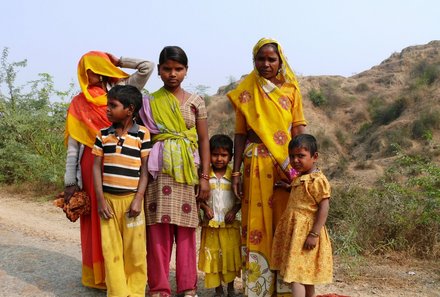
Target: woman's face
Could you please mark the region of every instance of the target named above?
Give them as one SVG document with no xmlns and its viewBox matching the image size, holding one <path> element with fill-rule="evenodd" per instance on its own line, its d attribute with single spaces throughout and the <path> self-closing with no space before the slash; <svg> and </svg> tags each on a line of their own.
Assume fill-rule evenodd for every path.
<svg viewBox="0 0 440 297">
<path fill-rule="evenodd" d="M 258 52 L 255 57 L 255 66 L 260 75 L 266 79 L 271 81 L 275 79 L 278 73 L 278 71 L 281 66 L 281 62 L 278 54 L 273 45 L 267 44 L 262 47 Z"/>
<path fill-rule="evenodd" d="M 87 72 L 87 74 L 89 86 L 97 85 L 101 85 L 101 79 L 100 75 L 97 74 L 92 71 L 93 70 L 88 69 Z"/>
</svg>

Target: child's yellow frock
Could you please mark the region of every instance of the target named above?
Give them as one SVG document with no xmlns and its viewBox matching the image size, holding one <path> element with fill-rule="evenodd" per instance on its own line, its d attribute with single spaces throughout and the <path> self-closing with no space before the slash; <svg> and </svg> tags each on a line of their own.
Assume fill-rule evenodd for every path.
<svg viewBox="0 0 440 297">
<path fill-rule="evenodd" d="M 313 250 L 305 250 L 303 246 L 309 233 L 312 229 L 317 211 L 319 202 L 326 198 L 330 198 L 330 185 L 327 179 L 322 172 L 317 171 L 310 174 L 303 175 L 294 179 L 290 196 L 287 207 L 276 228 L 272 248 L 272 264 L 271 269 L 280 270 L 280 274 L 284 281 L 289 283 L 294 282 L 305 284 L 320 284 L 332 282 L 333 266 L 331 242 L 325 226 L 321 229 L 318 242 L 316 246 Z"/>
</svg>

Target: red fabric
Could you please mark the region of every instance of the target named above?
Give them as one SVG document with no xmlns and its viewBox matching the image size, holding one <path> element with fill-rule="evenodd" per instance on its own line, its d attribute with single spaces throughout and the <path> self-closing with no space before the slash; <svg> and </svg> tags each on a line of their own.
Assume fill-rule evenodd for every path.
<svg viewBox="0 0 440 297">
<path fill-rule="evenodd" d="M 79 120 L 91 128 L 91 129 L 98 130 L 111 125 L 111 123 L 108 119 L 106 113 L 107 107 L 106 105 L 98 106 L 92 103 L 88 102 L 84 94 L 80 93 L 73 98 L 69 106 L 68 112 L 75 116 Z M 88 89 L 90 94 L 96 97 L 106 94 L 106 93 L 102 88 L 96 87 L 91 87 Z"/>
<path fill-rule="evenodd" d="M 190 290 L 196 289 L 197 283 L 196 238 L 196 228 L 183 227 L 171 224 L 158 224 L 147 226 L 147 260 L 148 282 L 150 293 L 160 293 L 165 296 L 170 296 L 171 292 L 169 280 L 169 270 L 174 238 L 176 242 L 176 273 L 177 293 L 181 293 Z"/>
<path fill-rule="evenodd" d="M 93 156 L 90 148 L 85 146 L 81 161 L 81 169 L 83 185 L 83 190 L 90 196 L 91 210 L 90 215 L 80 216 L 81 242 L 83 264 L 84 265 L 92 269 L 94 268 L 95 284 L 105 283 L 104 262 L 101 245 L 100 220 L 97 210 L 97 201 L 93 183 Z M 97 268 L 100 271 L 96 271 Z"/>
</svg>

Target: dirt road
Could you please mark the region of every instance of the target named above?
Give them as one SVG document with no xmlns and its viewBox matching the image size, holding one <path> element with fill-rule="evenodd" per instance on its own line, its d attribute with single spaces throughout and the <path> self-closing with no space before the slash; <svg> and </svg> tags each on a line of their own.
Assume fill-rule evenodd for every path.
<svg viewBox="0 0 440 297">
<path fill-rule="evenodd" d="M 36 202 L 34 198 L 8 193 L 0 188 L 0 297 L 29 296 L 39 297 L 52 296 L 105 296 L 105 292 L 86 288 L 81 285 L 81 258 L 79 236 L 79 223 L 72 223 L 67 220 L 61 210 L 54 207 L 51 202 Z M 368 263 L 365 274 L 348 284 L 347 278 L 336 262 L 335 284 L 317 287 L 317 294 L 334 293 L 351 296 L 373 297 L 384 296 L 392 297 L 403 296 L 440 296 L 440 264 L 413 261 L 397 264 L 395 259 L 381 259 L 381 262 Z M 204 297 L 213 295 L 203 288 L 203 280 L 200 274 L 199 289 L 199 296 Z M 239 283 L 236 289 L 240 290 Z"/>
</svg>

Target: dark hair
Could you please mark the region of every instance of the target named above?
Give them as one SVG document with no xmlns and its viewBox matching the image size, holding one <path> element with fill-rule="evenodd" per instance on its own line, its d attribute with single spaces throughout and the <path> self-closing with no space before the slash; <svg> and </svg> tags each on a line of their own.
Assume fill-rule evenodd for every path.
<svg viewBox="0 0 440 297">
<path fill-rule="evenodd" d="M 318 147 L 317 142 L 315 137 L 309 134 L 300 134 L 296 136 L 289 142 L 288 149 L 292 150 L 296 148 L 303 148 L 310 152 L 312 156 L 317 152 L 318 152 Z"/>
<path fill-rule="evenodd" d="M 116 85 L 109 90 L 107 94 L 107 98 L 114 99 L 118 101 L 126 108 L 133 104 L 134 107 L 134 115 L 136 115 L 140 109 L 142 105 L 142 94 L 136 87 L 129 85 Z"/>
<path fill-rule="evenodd" d="M 282 62 L 280 52 L 279 54 L 278 45 L 277 43 L 268 43 L 264 45 L 257 51 L 257 52 L 253 58 L 254 62 L 257 54 L 258 56 L 258 54 L 263 47 L 269 46 L 273 48 L 277 55 L 280 63 L 280 66 Z"/>
<path fill-rule="evenodd" d="M 159 66 L 164 63 L 168 60 L 172 60 L 177 62 L 185 66 L 186 67 L 188 67 L 188 59 L 186 54 L 184 50 L 181 48 L 177 46 L 168 46 L 164 47 L 159 56 Z"/>
<path fill-rule="evenodd" d="M 216 134 L 211 137 L 209 141 L 210 149 L 211 152 L 215 149 L 221 148 L 227 150 L 231 157 L 233 156 L 233 143 L 232 139 L 228 136 L 223 134 Z"/>
</svg>

